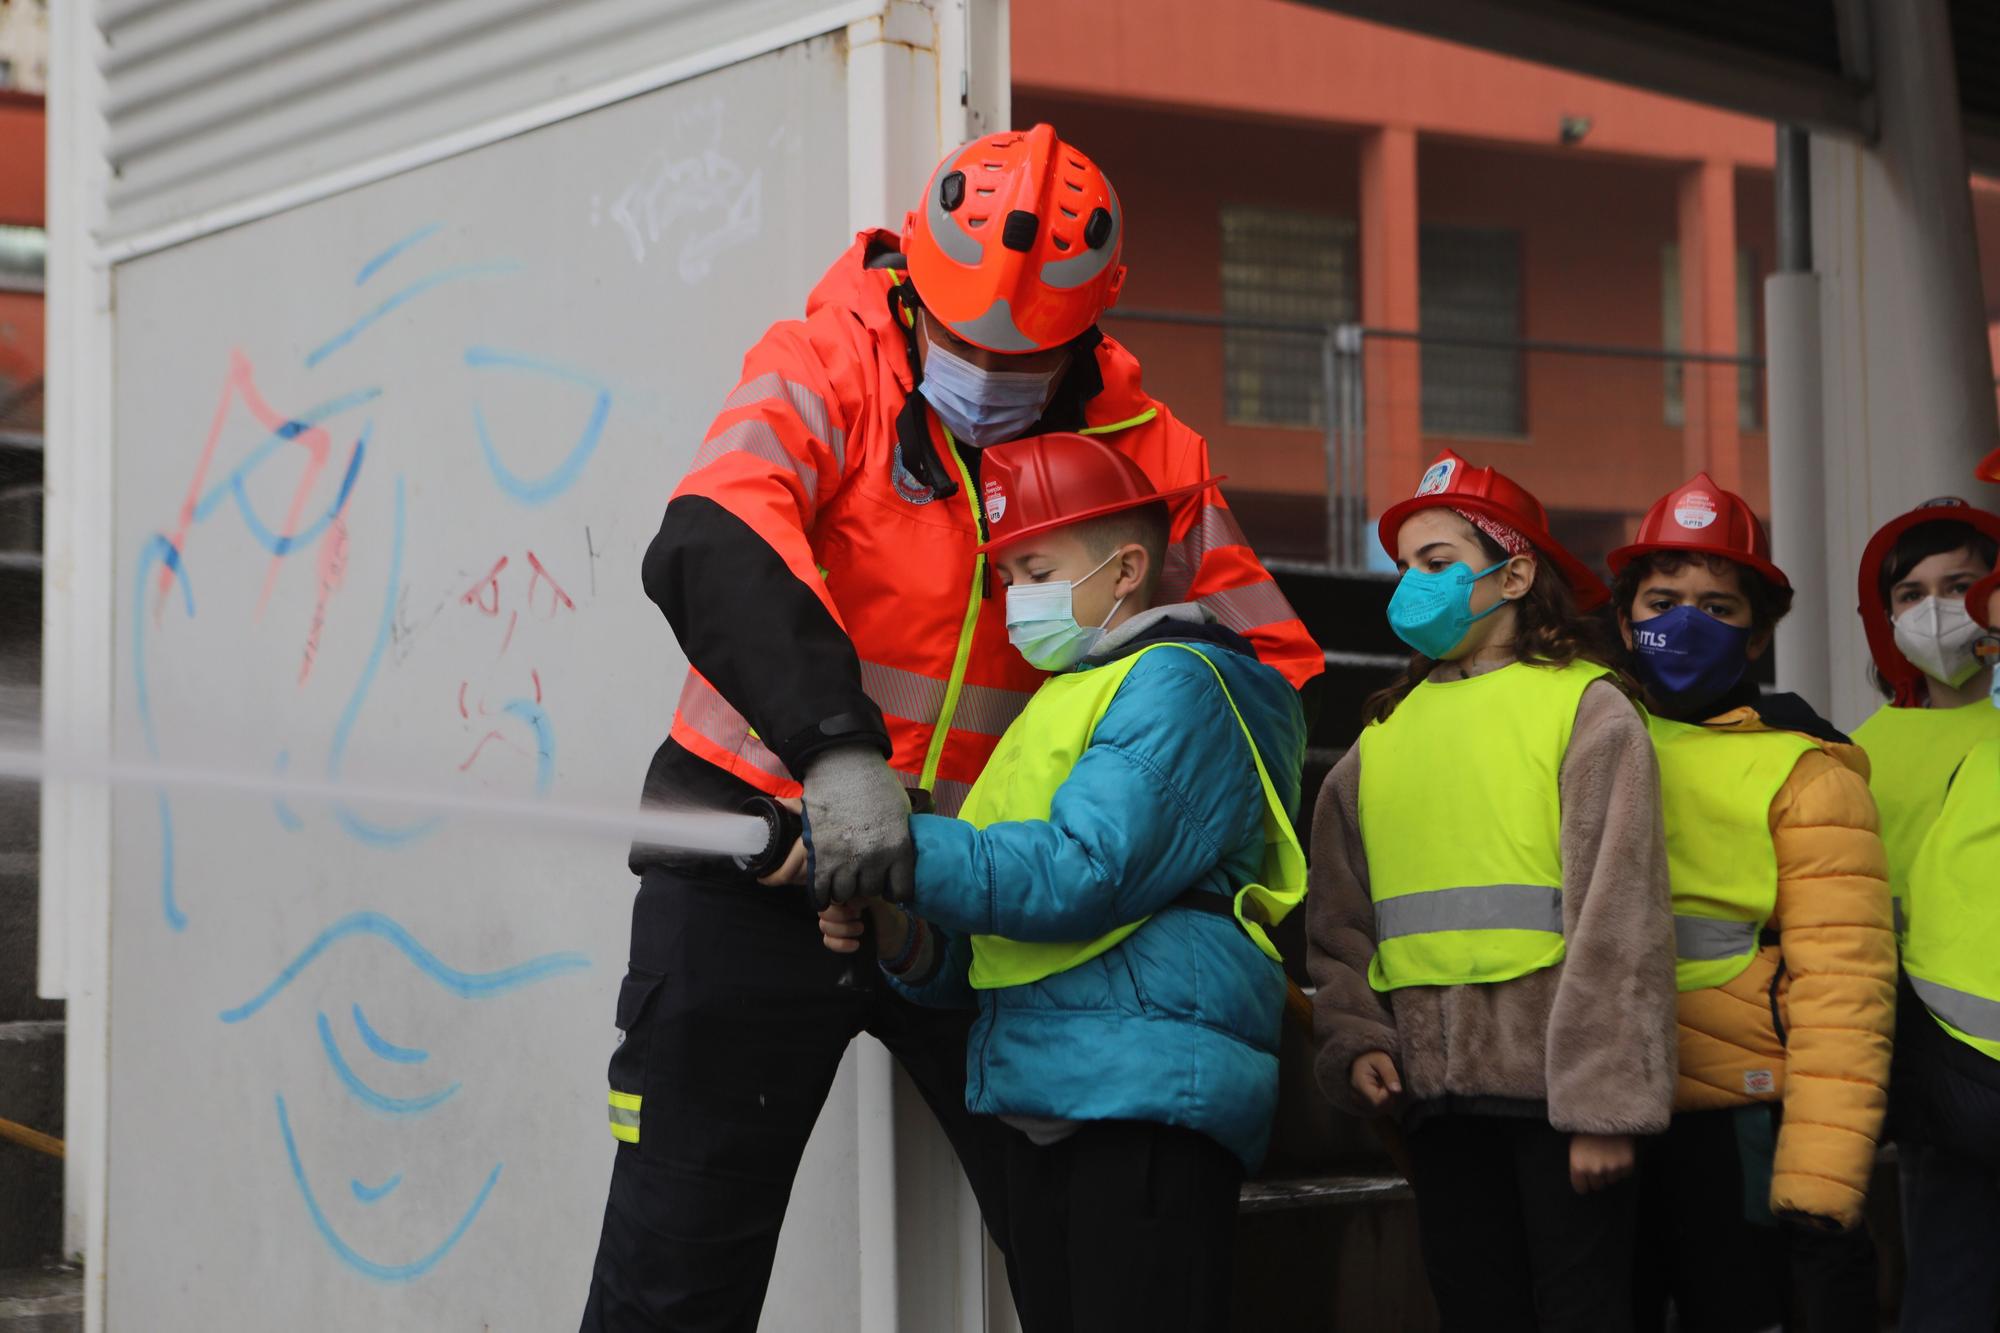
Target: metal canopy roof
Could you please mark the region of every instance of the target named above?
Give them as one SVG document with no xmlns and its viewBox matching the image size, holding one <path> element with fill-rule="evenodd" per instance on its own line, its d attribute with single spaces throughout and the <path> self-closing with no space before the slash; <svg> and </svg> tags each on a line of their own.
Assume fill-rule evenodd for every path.
<svg viewBox="0 0 2000 1333">
<path fill-rule="evenodd" d="M 1873 139 L 1875 115 L 1868 36 L 1870 3 L 1905 3 L 1909 0 L 1296 0 L 1304 4 L 1826 133 Z M 1968 158 L 1977 169 L 2000 172 L 2000 7 L 1991 0 L 1949 0 Z"/>
</svg>

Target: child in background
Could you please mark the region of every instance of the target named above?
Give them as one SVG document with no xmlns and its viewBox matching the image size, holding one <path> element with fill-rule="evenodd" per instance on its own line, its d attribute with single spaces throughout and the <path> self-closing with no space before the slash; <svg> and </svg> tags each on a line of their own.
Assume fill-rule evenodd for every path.
<svg viewBox="0 0 2000 1333">
<path fill-rule="evenodd" d="M 1858 604 L 1879 687 L 1889 701 L 1853 731 L 1870 762 L 1899 941 L 1904 929 L 1903 899 L 1911 866 L 1942 806 L 1951 775 L 1980 740 L 2000 736 L 2000 713 L 1984 706 L 1993 671 L 1971 652 L 1978 631 L 1963 601 L 1970 585 L 1993 571 L 2000 548 L 2000 517 L 1952 496 L 1926 502 L 1882 526 L 1866 545 L 1858 574 Z M 1911 1100 L 1920 1077 L 1911 1060 L 1936 1046 L 1937 1026 L 1924 1018 L 1922 1005 L 1906 984 L 1900 985 L 1888 1133 L 1897 1144 L 1904 1248 L 1911 1253 L 1921 1244 L 1916 1196 L 1924 1161 L 1921 1120 Z"/>
<path fill-rule="evenodd" d="M 1642 1151 L 1637 1320 L 1641 1330 L 1666 1330 L 1670 1304 L 1681 1328 L 1713 1333 L 1751 1333 L 1785 1323 L 1795 1249 L 1777 1223 L 1793 1227 L 1804 1307 L 1791 1323 L 1820 1333 L 1877 1328 L 1874 1257 L 1860 1226 L 1886 1104 L 1897 966 L 1882 849 L 1864 754 L 1795 694 L 1763 695 L 1748 676 L 1794 599 L 1789 579 L 1770 559 L 1767 535 L 1748 503 L 1702 474 L 1659 499 L 1644 518 L 1636 541 L 1609 556 L 1619 627 L 1652 712 L 1649 723 L 1658 756 L 1675 915 L 1680 1037 L 1675 1113 L 1669 1131 Z M 1817 1240 L 1820 1233 L 1851 1233 L 1843 1250 Z"/>
<path fill-rule="evenodd" d="M 2000 717 L 2000 682 L 1992 682 L 1986 701 L 1957 710 L 1969 715 L 1966 731 L 1981 734 L 1947 776 L 1943 800 L 1908 868 L 1905 890 L 1904 968 L 1911 990 L 1899 1029 L 1897 1097 L 1908 1265 L 1900 1327 L 1908 1333 L 1991 1333 L 2000 1320 L 2000 1093 L 2000 737 L 1991 723 Z M 1964 608 L 1978 635 L 1970 647 L 1989 680 L 2000 649 L 2000 574 L 1987 573 L 1964 596 Z M 2000 450 L 1981 474 L 2000 482 Z"/>
<path fill-rule="evenodd" d="M 1899 901 L 1910 866 L 1942 803 L 1948 777 L 1978 740 L 2000 736 L 2000 714 L 1984 706 L 1994 671 L 1971 652 L 1979 631 L 1965 607 L 1965 594 L 1974 582 L 1993 572 L 2000 547 L 2000 515 L 1975 508 L 1954 496 L 1930 501 L 1890 521 L 1874 534 L 1864 551 L 1859 575 L 1858 602 L 1879 686 L 1888 702 L 1853 732 L 1868 754 L 1894 897 Z"/>
<path fill-rule="evenodd" d="M 912 817 L 917 853 L 912 910 L 872 907 L 883 970 L 919 1002 L 978 1006 L 969 1052 L 967 1106 L 1007 1123 L 1006 1212 L 1020 1313 L 1026 1333 L 1208 1332 L 1228 1327 L 1233 1227 L 1241 1179 L 1263 1156 L 1277 1097 L 1277 1046 L 1286 982 L 1265 931 L 1304 896 L 1304 858 L 1291 826 L 1304 750 L 1304 719 L 1295 690 L 1198 604 L 1152 606 L 1168 530 L 1166 500 L 1124 455 L 1080 435 L 1053 435 L 987 448 L 981 465 L 992 562 L 1006 590 L 1009 637 L 1032 665 L 1053 673 L 1003 736 L 957 819 Z M 830 948 L 854 948 L 862 905 L 845 903 L 821 916 Z"/>
<path fill-rule="evenodd" d="M 1384 514 L 1379 538 L 1404 572 L 1390 607 L 1391 626 L 1417 653 L 1404 680 L 1371 701 L 1372 721 L 1330 775 L 1317 807 L 1307 928 L 1321 1087 L 1336 1104 L 1361 1113 L 1396 1112 L 1406 1132 L 1425 1260 L 1445 1330 L 1611 1333 L 1631 1327 L 1635 1138 L 1668 1127 L 1675 1069 L 1673 938 L 1656 764 L 1642 715 L 1617 680 L 1608 633 L 1580 612 L 1607 599 L 1605 587 L 1550 536 L 1541 503 L 1509 479 L 1446 452 L 1424 475 L 1416 496 Z"/>
</svg>

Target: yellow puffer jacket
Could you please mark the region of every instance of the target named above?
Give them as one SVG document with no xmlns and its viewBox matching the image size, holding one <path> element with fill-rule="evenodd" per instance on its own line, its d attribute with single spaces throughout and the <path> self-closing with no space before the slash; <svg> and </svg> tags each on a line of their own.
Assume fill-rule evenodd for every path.
<svg viewBox="0 0 2000 1333">
<path fill-rule="evenodd" d="M 1780 941 L 1764 948 L 1746 971 L 1727 985 L 1683 993 L 1679 998 L 1680 1064 L 1675 1110 L 1717 1109 L 1784 1099 L 1770 1203 L 1772 1210 L 1851 1228 L 1860 1220 L 1887 1100 L 1897 972 L 1886 864 L 1861 747 L 1808 736 L 1819 748 L 1803 755 L 1772 802 L 1768 816 L 1778 867 L 1777 905 L 1769 925 Z M 1747 706 L 1708 721 L 1706 726 L 1745 731 L 1772 730 Z"/>
</svg>

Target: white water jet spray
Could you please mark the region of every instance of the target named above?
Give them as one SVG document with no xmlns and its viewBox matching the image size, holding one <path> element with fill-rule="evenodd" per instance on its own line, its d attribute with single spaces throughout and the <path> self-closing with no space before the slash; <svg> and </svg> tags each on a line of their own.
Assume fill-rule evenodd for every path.
<svg viewBox="0 0 2000 1333">
<path fill-rule="evenodd" d="M 99 783 L 116 787 L 172 788 L 263 800 L 278 798 L 397 808 L 413 813 L 475 820 L 554 833 L 608 836 L 681 851 L 722 856 L 752 856 L 766 848 L 771 826 L 761 818 L 734 813 L 665 811 L 654 809 L 612 809 L 559 802 L 374 785 L 365 786 L 134 759 L 65 755 L 19 744 L 0 744 L 0 781 Z"/>
</svg>

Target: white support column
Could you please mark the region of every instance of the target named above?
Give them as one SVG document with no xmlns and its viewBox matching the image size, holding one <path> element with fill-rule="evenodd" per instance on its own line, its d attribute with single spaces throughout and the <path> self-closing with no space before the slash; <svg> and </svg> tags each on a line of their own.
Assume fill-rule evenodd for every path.
<svg viewBox="0 0 2000 1333">
<path fill-rule="evenodd" d="M 1996 415 L 1947 7 L 1943 0 L 1901 0 L 1869 6 L 1881 136 L 1873 147 L 1815 136 L 1811 147 L 1815 269 L 1820 276 L 1827 537 L 1822 574 L 1830 634 L 1831 713 L 1835 722 L 1851 728 L 1879 702 L 1867 685 L 1867 652 L 1855 615 L 1857 570 L 1865 540 L 1883 521 L 1933 495 L 1972 493 L 1972 468 L 1996 440 Z"/>
<path fill-rule="evenodd" d="M 1007 124 L 1009 75 L 1007 0 L 890 0 L 880 15 L 849 24 L 847 73 L 849 122 L 848 209 L 850 228 L 900 227 L 905 213 L 914 206 L 939 158 L 954 145 Z M 974 1298 L 955 1301 L 959 1333 L 983 1333 L 988 1326 L 987 1249 L 968 1186 L 935 1122 L 927 1113 L 912 1113 L 921 1103 L 885 1048 L 865 1036 L 858 1044 L 856 1104 L 861 1327 L 869 1331 L 935 1327 L 929 1313 L 970 1291 Z M 940 1194 L 955 1199 L 954 1216 L 971 1211 L 974 1227 L 898 1227 L 900 1214 L 927 1215 Z"/>
<path fill-rule="evenodd" d="M 1832 621 L 1828 592 L 1842 593 L 1852 582 L 1825 570 L 1827 546 L 1826 490 L 1824 476 L 1819 277 L 1811 272 L 1772 273 L 1765 281 L 1770 489 L 1773 517 L 1773 559 L 1780 569 L 1791 571 L 1800 591 L 1791 614 L 1778 626 L 1776 658 L 1779 688 L 1797 694 L 1820 710 L 1832 708 L 1832 680 L 1828 656 L 1829 638 L 1852 629 L 1846 620 Z"/>
<path fill-rule="evenodd" d="M 113 497 L 111 456 L 111 270 L 96 242 L 107 181 L 96 4 L 80 0 L 51 7 L 51 73 L 48 103 L 48 281 L 43 648 L 43 744 L 77 756 L 109 753 L 112 716 Z M 66 1002 L 64 1250 L 86 1262 L 86 1331 L 100 1333 L 104 1324 L 104 1283 L 110 847 L 110 797 L 105 787 L 52 782 L 43 788 L 40 839 L 40 990 Z"/>
</svg>

